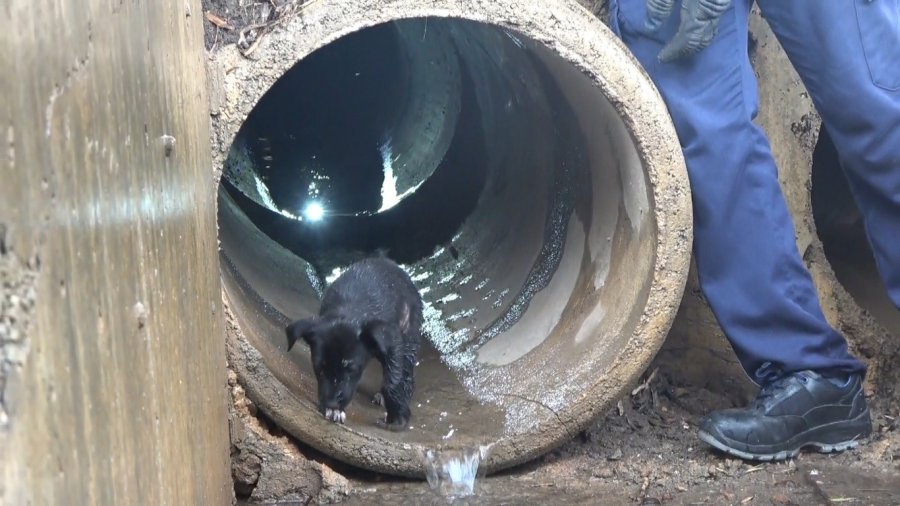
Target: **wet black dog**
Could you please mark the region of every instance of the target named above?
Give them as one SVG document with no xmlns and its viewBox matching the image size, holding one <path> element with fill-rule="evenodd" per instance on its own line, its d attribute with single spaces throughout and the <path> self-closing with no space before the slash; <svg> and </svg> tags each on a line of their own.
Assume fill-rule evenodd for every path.
<svg viewBox="0 0 900 506">
<path fill-rule="evenodd" d="M 407 428 L 410 416 L 409 404 L 414 388 L 414 374 L 421 334 L 423 304 L 420 294 L 407 274 L 390 259 L 380 257 L 366 259 L 354 264 L 329 286 L 324 295 L 318 317 L 294 322 L 286 328 L 289 351 L 299 338 L 308 343 L 318 384 L 319 411 L 333 422 L 343 423 L 346 416 L 344 411 L 351 401 L 366 364 L 372 356 L 382 363 L 383 379 L 380 399 L 387 411 L 386 424 L 391 430 L 403 430 Z"/>
</svg>

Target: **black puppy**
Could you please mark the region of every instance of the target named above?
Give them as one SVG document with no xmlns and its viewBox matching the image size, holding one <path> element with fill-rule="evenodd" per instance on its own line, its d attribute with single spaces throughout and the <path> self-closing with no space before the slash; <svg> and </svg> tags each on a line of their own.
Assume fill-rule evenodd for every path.
<svg viewBox="0 0 900 506">
<path fill-rule="evenodd" d="M 386 423 L 391 430 L 404 430 L 408 425 L 410 414 L 409 404 L 414 388 L 414 372 L 421 335 L 423 303 L 420 294 L 407 274 L 390 259 L 380 257 L 366 259 L 353 264 L 325 291 L 318 317 L 296 321 L 286 328 L 289 351 L 299 338 L 308 343 L 318 384 L 319 411 L 329 420 L 343 424 L 346 416 L 344 410 L 351 401 L 363 371 L 370 358 L 374 357 L 381 362 L 383 371 L 381 400 L 387 412 Z"/>
</svg>

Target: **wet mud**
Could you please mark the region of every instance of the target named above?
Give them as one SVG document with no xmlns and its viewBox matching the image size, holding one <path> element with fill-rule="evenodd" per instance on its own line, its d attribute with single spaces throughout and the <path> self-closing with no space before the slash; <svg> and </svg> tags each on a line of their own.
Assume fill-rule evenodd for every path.
<svg viewBox="0 0 900 506">
<path fill-rule="evenodd" d="M 347 487 L 340 496 L 316 501 L 354 505 L 373 504 L 480 504 L 495 505 L 567 503 L 644 504 L 765 504 L 784 505 L 835 504 L 897 505 L 900 500 L 900 405 L 874 401 L 873 414 L 874 433 L 856 449 L 837 454 L 802 453 L 794 460 L 778 463 L 756 463 L 733 459 L 708 447 L 695 436 L 699 422 L 708 411 L 744 405 L 746 398 L 733 392 L 677 383 L 677 374 L 663 367 L 649 372 L 638 386 L 639 392 L 625 399 L 614 409 L 562 447 L 531 463 L 476 480 L 474 496 L 450 499 L 433 492 L 425 481 L 396 479 L 346 468 Z"/>
</svg>

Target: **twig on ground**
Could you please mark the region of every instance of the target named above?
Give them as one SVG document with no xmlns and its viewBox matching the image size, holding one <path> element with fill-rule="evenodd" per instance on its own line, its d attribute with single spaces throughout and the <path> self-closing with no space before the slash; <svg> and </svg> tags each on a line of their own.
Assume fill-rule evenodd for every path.
<svg viewBox="0 0 900 506">
<path fill-rule="evenodd" d="M 233 28 L 228 22 L 212 12 L 213 11 L 206 11 L 205 17 L 209 21 L 219 29 L 232 30 Z"/>
<path fill-rule="evenodd" d="M 657 366 L 652 372 L 646 380 L 637 387 L 631 391 L 631 396 L 635 396 L 644 390 L 647 389 L 655 377 L 659 369 Z"/>
<path fill-rule="evenodd" d="M 263 38 L 276 26 L 292 16 L 290 15 L 299 13 L 320 0 L 312 0 L 288 3 L 278 7 L 270 0 L 270 3 L 273 7 L 273 16 L 269 19 L 263 22 L 247 26 L 241 29 L 238 44 L 239 49 L 246 41 L 246 37 L 247 33 L 253 30 L 259 30 L 254 41 L 249 46 L 246 50 L 241 50 L 241 54 L 245 57 L 249 57 L 259 46 Z"/>
</svg>

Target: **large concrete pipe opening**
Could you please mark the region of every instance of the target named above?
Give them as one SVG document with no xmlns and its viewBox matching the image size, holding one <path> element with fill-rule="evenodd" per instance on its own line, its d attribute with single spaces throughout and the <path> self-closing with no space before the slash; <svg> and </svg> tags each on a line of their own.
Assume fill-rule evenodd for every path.
<svg viewBox="0 0 900 506">
<path fill-rule="evenodd" d="M 811 197 L 814 221 L 827 258 L 838 281 L 861 307 L 874 317 L 878 324 L 896 335 L 900 335 L 900 314 L 888 297 L 885 285 L 878 271 L 862 218 L 841 165 L 838 153 L 826 129 L 822 127 L 813 154 Z"/>
<path fill-rule="evenodd" d="M 421 449 L 493 446 L 483 466 L 489 473 L 535 457 L 574 435 L 614 403 L 638 378 L 658 349 L 674 317 L 686 279 L 691 245 L 689 189 L 678 143 L 657 91 L 612 34 L 577 3 L 496 1 L 462 8 L 453 2 L 383 1 L 318 2 L 268 36 L 250 61 L 224 51 L 219 58 L 221 102 L 214 106 L 214 134 L 220 141 L 219 227 L 221 268 L 229 317 L 229 360 L 251 398 L 267 417 L 302 441 L 347 463 L 386 473 L 422 477 Z M 426 300 L 425 345 L 417 368 L 410 429 L 395 433 L 375 426 L 382 409 L 370 403 L 380 386 L 380 366 L 372 361 L 342 426 L 327 421 L 316 410 L 316 384 L 305 344 L 287 353 L 284 326 L 292 319 L 316 313 L 323 287 L 351 262 L 383 250 L 407 269 Z"/>
</svg>

